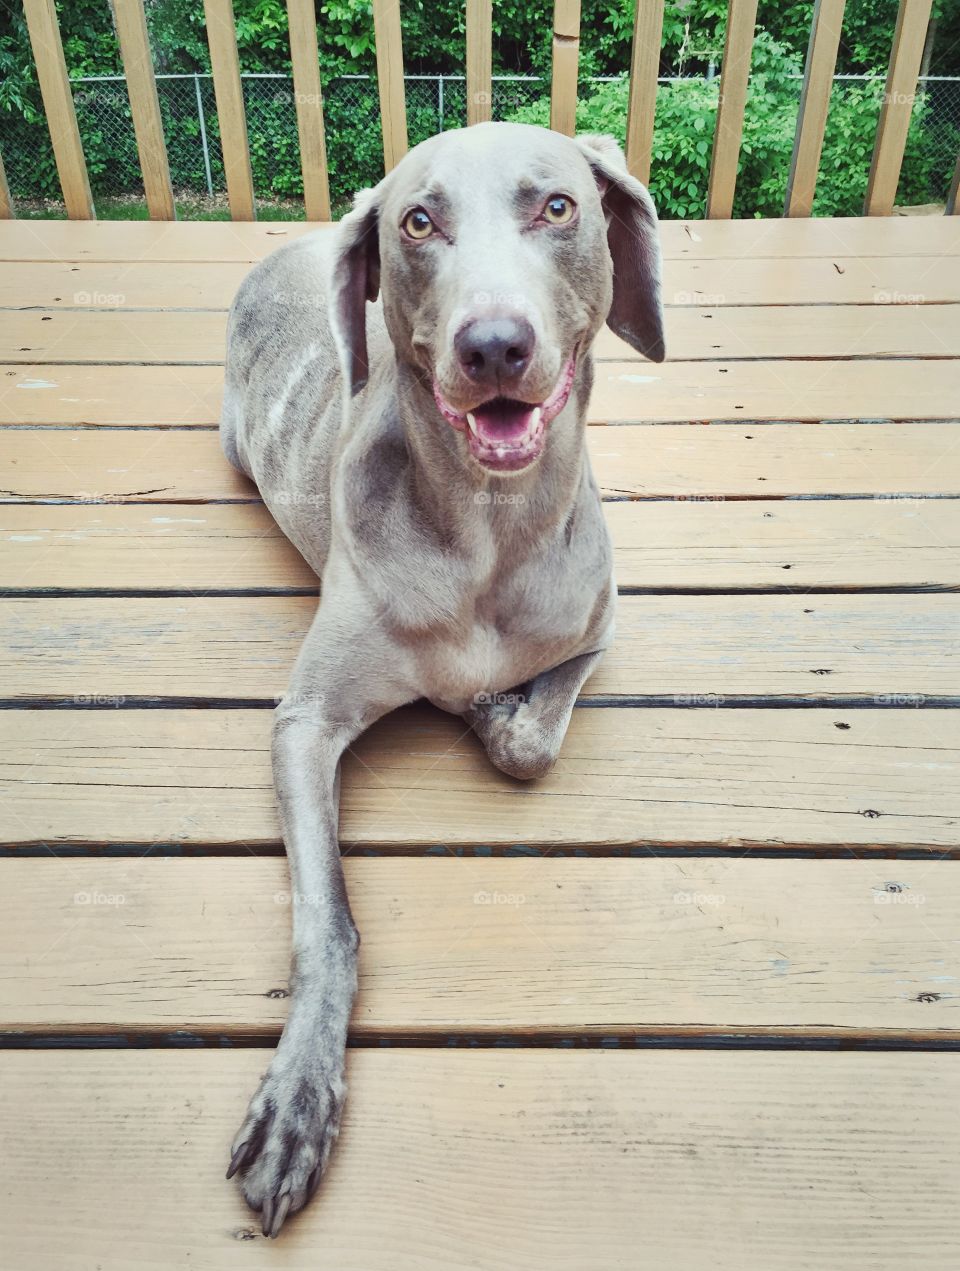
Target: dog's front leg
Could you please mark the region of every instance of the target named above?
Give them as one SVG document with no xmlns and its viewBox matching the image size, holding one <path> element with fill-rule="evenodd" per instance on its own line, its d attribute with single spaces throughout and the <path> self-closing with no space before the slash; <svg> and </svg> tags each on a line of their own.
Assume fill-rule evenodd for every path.
<svg viewBox="0 0 960 1271">
<path fill-rule="evenodd" d="M 517 690 L 517 701 L 512 703 L 486 703 L 473 707 L 464 717 L 479 737 L 492 763 L 508 775 L 524 780 L 543 777 L 552 767 L 558 756 L 580 688 L 599 663 L 604 650 L 597 650 L 573 658 L 535 677 L 528 686 Z"/>
<path fill-rule="evenodd" d="M 234 1141 L 228 1177 L 240 1171 L 242 1192 L 252 1208 L 261 1211 L 264 1234 L 275 1236 L 288 1215 L 303 1207 L 317 1188 L 339 1130 L 345 1094 L 344 1063 L 348 1022 L 356 990 L 358 937 L 348 903 L 338 845 L 339 763 L 344 749 L 377 717 L 417 695 L 377 664 L 386 651 L 383 639 L 371 649 L 372 628 L 345 634 L 342 619 L 327 625 L 322 606 L 298 659 L 289 691 L 276 711 L 272 748 L 273 770 L 282 830 L 289 860 L 293 922 L 293 944 L 289 1013 L 278 1048 Z"/>
</svg>

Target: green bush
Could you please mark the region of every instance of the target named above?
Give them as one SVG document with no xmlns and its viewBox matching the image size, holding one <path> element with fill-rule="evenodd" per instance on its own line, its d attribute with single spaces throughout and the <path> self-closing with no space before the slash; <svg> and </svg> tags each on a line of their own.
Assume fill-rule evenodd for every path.
<svg viewBox="0 0 960 1271">
<path fill-rule="evenodd" d="M 784 77 L 798 71 L 799 62 L 762 30 L 756 40 L 745 117 L 734 215 L 778 215 L 782 212 L 786 177 L 791 153 L 800 85 Z M 719 79 L 678 81 L 658 86 L 649 187 L 661 216 L 666 218 L 701 217 L 704 213 L 719 89 Z M 624 145 L 629 88 L 626 78 L 603 85 L 578 103 L 576 119 L 578 132 L 608 132 Z M 538 103 L 515 112 L 514 120 L 545 125 L 549 119 L 549 103 Z"/>
<path fill-rule="evenodd" d="M 800 72 L 800 60 L 762 31 L 757 34 L 749 84 L 734 209 L 735 217 L 782 215 L 799 105 L 800 80 L 787 78 Z M 675 81 L 658 87 L 649 188 L 664 219 L 704 216 L 720 81 Z M 861 215 L 884 82 L 878 79 L 867 84 L 836 87 L 828 119 L 814 209 L 816 215 Z M 921 203 L 943 197 L 951 175 L 943 160 L 938 164 L 929 141 L 930 104 L 921 100 L 914 108 L 897 198 L 902 204 Z M 578 102 L 576 121 L 578 132 L 608 132 L 624 145 L 629 90 L 626 78 L 602 85 Z M 510 117 L 517 121 L 545 125 L 549 122 L 549 103 L 544 101 L 519 109 Z M 954 136 L 945 149 L 954 155 L 960 147 L 960 130 L 953 129 Z"/>
<path fill-rule="evenodd" d="M 835 86 L 828 117 L 818 183 L 813 209 L 815 215 L 849 215 L 861 213 L 866 191 L 874 138 L 884 86 L 880 78 L 866 85 Z M 938 146 L 930 145 L 935 115 L 929 99 L 919 97 L 913 108 L 896 200 L 905 206 L 943 200 L 951 179 L 953 163 L 943 157 L 960 150 L 960 129 L 941 120 L 937 122 Z"/>
<path fill-rule="evenodd" d="M 781 214 L 798 105 L 802 67 L 810 20 L 810 0 L 761 5 L 745 118 L 735 216 Z M 862 207 L 897 0 L 848 0 L 838 70 L 878 69 L 874 83 L 834 87 L 814 212 L 818 214 L 857 214 Z M 695 78 L 659 86 L 651 188 L 664 217 L 703 215 L 719 82 Z M 15 198 L 59 197 L 59 185 L 22 13 L 0 5 L 0 145 Z M 356 189 L 376 182 L 383 171 L 376 84 L 352 80 L 350 96 L 333 91 L 324 98 L 333 206 L 342 208 Z M 125 89 L 121 83 L 77 86 L 77 112 L 94 194 L 141 190 L 142 184 Z M 278 81 L 275 89 L 246 92 L 254 186 L 258 195 L 297 196 L 302 190 L 295 113 L 290 89 Z M 923 100 L 914 109 L 898 196 L 902 204 L 942 199 L 960 143 L 960 132 Z M 462 0 L 402 0 L 401 11 L 407 71 L 462 71 L 465 52 Z M 697 77 L 722 51 L 728 0 L 666 0 L 661 65 Z M 321 68 L 325 90 L 342 75 L 375 71 L 371 0 L 317 0 Z M 493 11 L 495 69 L 549 74 L 552 0 L 499 0 Z M 122 70 L 108 0 L 57 0 L 67 64 L 72 76 L 116 74 Z M 147 10 L 157 70 L 205 73 L 210 67 L 200 0 L 152 0 Z M 636 0 L 583 0 L 580 77 L 626 71 L 630 54 Z M 240 58 L 243 71 L 290 72 L 285 0 L 234 0 Z M 178 114 L 160 92 L 174 186 L 200 191 L 206 184 L 198 121 L 188 110 Z M 580 131 L 608 131 L 623 141 L 628 97 L 625 79 L 586 92 L 576 118 Z M 938 21 L 932 66 L 940 74 L 955 68 L 960 39 L 960 1 L 934 0 Z M 204 86 L 213 180 L 224 188 L 212 88 Z M 434 132 L 436 113 L 411 99 L 407 127 L 412 144 Z M 550 111 L 545 91 L 542 101 L 515 110 L 510 117 L 547 125 Z M 448 120 L 464 115 L 464 98 L 449 86 Z M 105 111 L 102 93 L 117 99 Z"/>
</svg>

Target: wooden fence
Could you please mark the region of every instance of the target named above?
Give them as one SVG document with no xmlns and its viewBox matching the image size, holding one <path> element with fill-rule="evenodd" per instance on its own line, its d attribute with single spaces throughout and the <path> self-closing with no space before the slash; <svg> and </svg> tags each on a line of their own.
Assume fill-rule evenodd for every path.
<svg viewBox="0 0 960 1271">
<path fill-rule="evenodd" d="M 868 216 L 892 213 L 933 0 L 900 0 L 864 209 Z M 53 0 L 24 0 L 24 8 L 67 215 L 73 219 L 91 219 L 95 214 Z M 114 0 L 113 7 L 150 218 L 172 220 L 176 213 L 142 0 Z M 816 0 L 783 215 L 811 215 L 844 10 L 845 0 Z M 732 216 L 758 0 L 730 0 L 707 198 L 708 218 Z M 203 0 L 231 217 L 239 221 L 255 219 L 255 207 L 232 0 Z M 329 220 L 330 208 L 314 0 L 286 0 L 307 219 Z M 640 180 L 649 178 L 664 0 L 637 0 L 626 127 L 628 166 Z M 389 171 L 408 149 L 400 16 L 397 0 L 372 0 L 385 165 Z M 555 0 L 552 49 L 551 128 L 572 135 L 576 116 L 581 0 Z M 491 118 L 491 0 L 466 0 L 466 68 L 468 125 Z M 14 215 L 0 157 L 0 218 Z M 947 214 L 957 213 L 960 162 L 947 200 Z"/>
</svg>

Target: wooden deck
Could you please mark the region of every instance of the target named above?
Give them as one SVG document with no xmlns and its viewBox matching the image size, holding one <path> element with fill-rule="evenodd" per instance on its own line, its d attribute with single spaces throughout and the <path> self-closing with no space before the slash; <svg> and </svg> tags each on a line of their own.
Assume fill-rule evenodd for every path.
<svg viewBox="0 0 960 1271">
<path fill-rule="evenodd" d="M 664 1266 L 681 1271 L 953 1271 L 960 1262 L 960 780 L 960 219 L 667 223 L 664 227 L 669 363 L 645 364 L 608 333 L 601 337 L 589 443 L 607 504 L 623 595 L 617 645 L 585 692 L 555 773 L 531 788 L 498 776 L 455 720 L 419 707 L 377 725 L 344 763 L 342 848 L 363 945 L 347 1125 L 327 1182 L 310 1210 L 269 1246 L 224 1173 L 229 1142 L 284 1019 L 289 907 L 268 763 L 269 716 L 310 618 L 317 581 L 219 451 L 216 433 L 226 306 L 250 263 L 304 228 L 291 225 L 0 223 L 2 763 L 0 1153 L 0 1248 L 11 1271 L 332 1267 L 339 1271 L 565 1271 Z"/>
</svg>

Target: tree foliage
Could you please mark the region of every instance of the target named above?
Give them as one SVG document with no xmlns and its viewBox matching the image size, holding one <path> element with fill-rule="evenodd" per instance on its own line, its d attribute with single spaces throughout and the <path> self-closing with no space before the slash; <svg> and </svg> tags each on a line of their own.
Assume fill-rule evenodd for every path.
<svg viewBox="0 0 960 1271">
<path fill-rule="evenodd" d="M 727 0 L 666 0 L 660 72 L 697 78 L 660 87 L 655 124 L 652 188 L 666 215 L 693 215 L 703 211 L 718 85 L 702 76 L 721 62 L 727 11 Z M 781 210 L 799 97 L 799 76 L 803 67 L 813 7 L 811 0 L 761 0 L 744 130 L 736 214 L 776 214 Z M 876 82 L 834 89 L 816 208 L 817 212 L 856 212 L 862 199 L 898 0 L 847 0 L 837 71 L 873 74 Z M 20 10 L 0 6 L 0 142 L 16 175 L 15 151 L 30 139 L 29 181 L 33 194 L 55 193 L 57 181 L 24 21 Z M 578 107 L 578 127 L 624 135 L 627 95 L 624 81 L 589 92 L 586 80 L 597 75 L 624 76 L 629 66 L 636 0 L 582 0 L 581 89 L 587 94 Z M 465 33 L 463 0 L 401 0 L 405 64 L 409 72 L 463 73 Z M 331 98 L 327 106 L 331 176 L 336 198 L 375 177 L 383 160 L 376 126 L 357 127 L 358 119 L 376 119 L 376 90 L 360 88 L 350 109 Z M 493 7 L 494 71 L 549 75 L 553 0 L 499 0 Z M 316 0 L 322 79 L 375 72 L 371 0 Z M 109 0 L 57 0 L 67 63 L 72 77 L 122 73 Z M 145 0 L 156 67 L 161 72 L 210 71 L 201 0 Z M 288 100 L 248 100 L 253 172 L 280 194 L 296 194 L 301 189 L 296 138 L 290 133 Z M 290 73 L 285 0 L 234 0 L 238 47 L 243 71 Z M 900 191 L 901 201 L 926 200 L 942 180 L 923 138 L 933 105 L 922 100 L 915 109 Z M 92 180 L 137 162 L 129 128 L 107 136 L 88 111 L 81 121 Z M 947 75 L 960 69 L 960 0 L 935 0 L 931 71 Z M 196 146 L 197 121 L 169 119 L 168 146 Z M 549 108 L 545 100 L 517 110 L 514 117 L 545 124 Z M 410 130 L 412 140 L 433 131 L 431 113 L 413 111 Z"/>
</svg>

